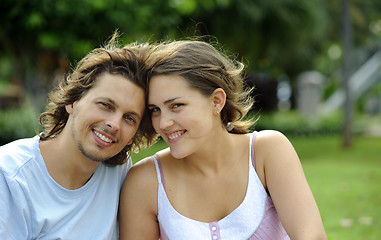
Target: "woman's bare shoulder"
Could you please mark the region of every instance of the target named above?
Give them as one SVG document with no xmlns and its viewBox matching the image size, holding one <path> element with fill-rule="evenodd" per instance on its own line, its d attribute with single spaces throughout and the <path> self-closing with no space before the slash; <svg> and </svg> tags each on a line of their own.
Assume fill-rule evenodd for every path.
<svg viewBox="0 0 381 240">
<path fill-rule="evenodd" d="M 159 151 L 154 155 L 161 161 L 165 161 L 169 159 L 173 158 L 170 151 L 170 150 L 169 146 L 168 148 L 163 149 Z"/>
<path fill-rule="evenodd" d="M 128 174 L 129 177 L 132 178 L 140 180 L 140 179 L 145 180 L 143 179 L 149 180 L 156 179 L 156 170 L 155 166 L 154 157 L 153 156 L 149 156 L 140 160 L 132 166 Z M 169 148 L 168 148 L 161 150 L 154 154 L 157 158 L 161 161 L 165 160 L 171 156 L 170 153 Z"/>
<path fill-rule="evenodd" d="M 152 157 L 147 157 L 141 160 L 140 160 L 131 167 L 126 177 L 125 184 L 133 184 L 133 185 L 137 184 L 142 186 L 143 185 L 147 186 L 148 185 L 155 185 L 156 179 L 156 174 L 155 165 L 154 161 Z"/>
<path fill-rule="evenodd" d="M 288 138 L 282 133 L 276 130 L 261 130 L 263 131 L 258 131 L 256 134 L 255 141 L 256 145 L 260 145 L 263 147 L 269 147 L 274 146 L 274 144 L 282 144 L 289 142 Z"/>
</svg>

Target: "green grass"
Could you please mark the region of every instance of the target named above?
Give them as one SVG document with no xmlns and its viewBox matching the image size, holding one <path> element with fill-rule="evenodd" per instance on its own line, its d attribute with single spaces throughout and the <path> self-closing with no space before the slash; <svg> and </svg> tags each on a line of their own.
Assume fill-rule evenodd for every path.
<svg viewBox="0 0 381 240">
<path fill-rule="evenodd" d="M 342 148 L 340 136 L 329 136 L 307 137 L 292 137 L 290 139 L 299 155 L 308 181 L 318 205 L 329 240 L 375 240 L 381 239 L 381 165 L 381 138 L 359 137 L 353 137 L 353 146 L 349 149 Z M 135 162 L 142 158 L 150 155 L 156 151 L 165 147 L 167 145 L 161 141 L 154 145 L 152 149 L 146 149 L 132 156 Z"/>
<path fill-rule="evenodd" d="M 353 146 L 347 150 L 342 147 L 340 137 L 324 136 L 326 137 L 308 138 L 295 138 L 291 139 L 297 151 L 302 162 L 306 177 L 313 192 L 321 213 L 327 234 L 330 240 L 341 239 L 372 240 L 381 239 L 381 193 L 380 189 L 381 177 L 381 138 L 354 137 L 353 142 Z M 345 222 L 349 223 L 345 226 Z"/>
<path fill-rule="evenodd" d="M 158 151 L 167 147 L 168 145 L 163 140 L 159 140 L 152 146 L 148 149 L 142 149 L 140 152 L 136 153 L 132 153 L 132 155 L 131 157 L 133 161 L 133 163 L 135 163 L 144 158 L 152 155 Z"/>
</svg>

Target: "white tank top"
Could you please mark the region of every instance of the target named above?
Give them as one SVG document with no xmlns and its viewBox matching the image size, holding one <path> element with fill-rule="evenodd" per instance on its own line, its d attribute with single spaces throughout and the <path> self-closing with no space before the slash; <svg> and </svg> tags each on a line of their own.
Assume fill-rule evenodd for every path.
<svg viewBox="0 0 381 240">
<path fill-rule="evenodd" d="M 255 137 L 255 131 L 250 138 L 250 153 L 248 185 L 245 197 L 243 201 L 238 207 L 225 217 L 218 221 L 207 223 L 194 220 L 182 215 L 173 208 L 166 194 L 163 172 L 161 166 L 160 161 L 156 155 L 152 156 L 154 160 L 158 179 L 158 219 L 160 227 L 160 239 L 165 240 L 169 239 L 174 240 L 190 239 L 205 240 L 216 240 L 223 239 L 236 240 L 275 239 L 289 239 L 283 227 L 280 222 L 273 204 L 270 198 L 264 188 L 255 170 L 253 144 Z"/>
</svg>

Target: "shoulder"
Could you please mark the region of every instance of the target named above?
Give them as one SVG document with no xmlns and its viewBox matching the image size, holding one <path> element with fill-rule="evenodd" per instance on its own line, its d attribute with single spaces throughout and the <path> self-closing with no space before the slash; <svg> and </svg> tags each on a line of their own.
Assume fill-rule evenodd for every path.
<svg viewBox="0 0 381 240">
<path fill-rule="evenodd" d="M 138 185 L 146 187 L 154 186 L 157 182 L 156 171 L 154 160 L 152 156 L 143 159 L 134 164 L 129 170 L 127 175 L 126 178 L 124 185 L 129 186 L 131 186 L 128 188 L 134 188 L 134 185 Z"/>
<path fill-rule="evenodd" d="M 156 213 L 158 187 L 158 183 L 155 165 L 154 161 L 152 157 L 148 157 L 141 160 L 131 167 L 126 177 L 122 187 L 120 200 L 122 212 L 125 212 L 126 210 L 131 211 L 131 207 L 135 207 L 134 211 L 137 211 L 137 209 L 143 209 L 147 210 L 151 213 Z M 139 203 L 139 207 L 136 206 L 137 201 Z"/>
<path fill-rule="evenodd" d="M 261 131 L 257 131 L 256 134 L 256 139 L 272 140 L 277 139 L 283 139 L 287 137 L 282 133 L 276 130 L 263 130 Z"/>
<path fill-rule="evenodd" d="M 123 164 L 114 166 L 110 166 L 106 164 L 100 164 L 96 171 L 99 171 L 104 173 L 105 174 L 100 174 L 97 176 L 101 177 L 103 182 L 108 180 L 109 181 L 113 181 L 117 180 L 120 184 L 120 186 L 122 185 L 132 165 L 132 161 L 130 157 L 128 157 L 128 160 Z"/>
<path fill-rule="evenodd" d="M 162 161 L 166 161 L 173 158 L 170 151 L 170 150 L 169 146 L 168 148 L 163 149 L 157 152 L 155 155 L 159 160 L 160 158 L 161 163 Z"/>
<path fill-rule="evenodd" d="M 154 239 L 146 236 L 148 235 L 154 235 L 156 240 L 158 238 L 157 217 L 158 209 L 158 183 L 155 165 L 153 157 L 148 157 L 141 160 L 131 167 L 124 182 L 120 196 L 119 215 L 120 239 L 132 238 L 135 239 Z"/>
<path fill-rule="evenodd" d="M 12 141 L 2 146 L 0 146 L 0 149 L 26 149 L 24 148 L 28 149 L 35 145 L 35 144 L 39 142 L 39 136 L 36 135 L 36 136 L 29 138 L 24 138 Z"/>
<path fill-rule="evenodd" d="M 257 152 L 260 151 L 272 149 L 284 146 L 288 146 L 289 147 L 291 143 L 290 142 L 286 136 L 282 133 L 278 131 L 274 130 L 264 130 L 262 131 L 256 132 L 255 140 L 254 145 L 256 149 Z"/>
<path fill-rule="evenodd" d="M 29 138 L 19 139 L 1 146 L 0 147 L 0 157 L 6 156 L 10 155 L 11 156 L 15 154 L 16 153 L 21 153 L 19 154 L 26 153 L 33 153 L 36 147 L 38 147 L 39 138 L 40 137 L 36 136 L 32 138 Z"/>
<path fill-rule="evenodd" d="M 254 150 L 256 169 L 257 173 L 266 189 L 267 182 L 266 184 L 267 173 L 272 169 L 285 166 L 289 161 L 293 161 L 296 159 L 298 160 L 296 153 L 291 143 L 286 136 L 282 133 L 278 131 L 272 130 L 263 130 L 256 133 L 254 144 Z"/>
<path fill-rule="evenodd" d="M 155 157 L 151 156 L 143 159 L 134 164 L 130 169 L 128 173 L 124 184 L 124 188 L 134 189 L 138 186 L 149 189 L 156 189 L 157 192 L 158 179 L 154 158 Z M 169 149 L 170 148 L 159 151 L 154 155 L 159 159 L 162 164 L 166 162 L 171 156 Z"/>
<path fill-rule="evenodd" d="M 7 173 L 12 176 L 18 172 L 20 168 L 36 157 L 36 153 L 38 152 L 38 143 L 40 137 L 36 136 L 31 138 L 20 139 L 7 144 L 0 147 L 0 170 Z"/>
<path fill-rule="evenodd" d="M 132 176 L 129 178 L 139 178 L 142 176 L 146 176 L 143 178 L 149 179 L 153 178 L 156 179 L 156 169 L 155 165 L 154 156 L 155 156 L 159 159 L 161 163 L 166 162 L 171 156 L 169 148 L 166 148 L 155 153 L 155 154 L 156 155 L 147 157 L 139 161 L 132 166 L 128 174 Z"/>
<path fill-rule="evenodd" d="M 288 138 L 282 133 L 278 131 L 274 130 L 264 130 L 256 133 L 254 144 L 256 155 L 264 154 L 277 155 L 281 154 L 282 153 L 278 151 L 293 149 L 292 145 Z"/>
</svg>

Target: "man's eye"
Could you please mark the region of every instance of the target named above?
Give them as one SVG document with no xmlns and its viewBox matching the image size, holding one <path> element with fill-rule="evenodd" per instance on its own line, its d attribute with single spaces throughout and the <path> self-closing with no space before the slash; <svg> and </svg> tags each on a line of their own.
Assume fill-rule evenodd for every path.
<svg viewBox="0 0 381 240">
<path fill-rule="evenodd" d="M 111 109 L 111 106 L 108 104 L 104 102 L 99 102 L 100 105 L 104 108 Z"/>
<path fill-rule="evenodd" d="M 128 122 L 132 122 L 135 123 L 136 121 L 133 117 L 129 116 L 125 116 L 125 118 Z"/>
</svg>

